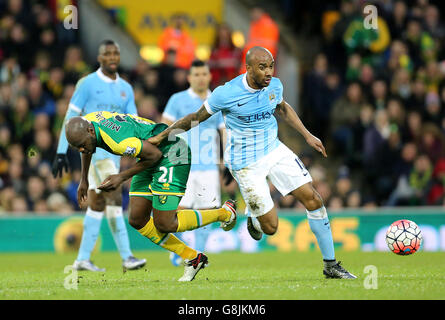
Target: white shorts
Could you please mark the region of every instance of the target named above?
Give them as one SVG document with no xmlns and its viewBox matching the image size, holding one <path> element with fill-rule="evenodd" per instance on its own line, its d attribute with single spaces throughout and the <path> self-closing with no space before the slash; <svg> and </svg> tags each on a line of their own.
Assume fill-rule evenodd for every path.
<svg viewBox="0 0 445 320">
<path fill-rule="evenodd" d="M 305 184 L 313 181 L 310 174 L 301 161 L 289 148 L 282 143 L 277 148 L 256 162 L 241 169 L 232 171 L 233 176 L 237 182 L 246 205 L 246 213 L 253 217 L 263 216 L 275 206 L 271 196 L 268 182 L 266 178 L 272 183 L 283 196 Z"/>
<path fill-rule="evenodd" d="M 102 160 L 98 160 L 94 162 L 91 162 L 88 174 L 89 190 L 93 190 L 95 189 L 96 193 L 100 193 L 102 191 L 96 188 L 110 175 L 119 173 L 119 170 L 113 160 L 109 159 L 104 159 Z"/>
<path fill-rule="evenodd" d="M 220 207 L 221 203 L 219 170 L 211 170 L 201 171 L 193 170 L 195 171 L 190 171 L 186 187 L 185 193 L 180 202 L 179 206 L 192 209 L 207 209 L 216 207 Z"/>
</svg>

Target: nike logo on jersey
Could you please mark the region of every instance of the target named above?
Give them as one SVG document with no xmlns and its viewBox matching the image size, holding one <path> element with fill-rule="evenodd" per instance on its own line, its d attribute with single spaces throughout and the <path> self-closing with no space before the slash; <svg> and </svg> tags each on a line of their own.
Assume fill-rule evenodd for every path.
<svg viewBox="0 0 445 320">
<path fill-rule="evenodd" d="M 238 102 L 238 106 L 246 105 L 245 104 L 249 101 L 247 101 L 241 104 Z"/>
</svg>

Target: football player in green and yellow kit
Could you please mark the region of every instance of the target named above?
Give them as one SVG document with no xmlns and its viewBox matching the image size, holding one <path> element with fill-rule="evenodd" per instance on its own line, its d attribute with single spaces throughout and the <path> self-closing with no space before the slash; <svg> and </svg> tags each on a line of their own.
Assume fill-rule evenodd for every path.
<svg viewBox="0 0 445 320">
<path fill-rule="evenodd" d="M 181 256 L 185 264 L 184 274 L 178 281 L 192 281 L 199 270 L 205 267 L 208 263 L 208 259 L 204 254 L 189 247 L 175 236 L 173 232 L 182 232 L 195 229 L 218 221 L 225 231 L 231 230 L 236 224 L 236 208 L 233 200 L 227 200 L 221 208 L 208 210 L 176 210 L 181 198 L 185 191 L 191 164 L 191 154 L 188 145 L 182 138 L 172 135 L 171 139 L 167 139 L 157 147 L 146 141 L 166 129 L 168 125 L 131 115 L 102 111 L 91 113 L 84 116 L 71 118 L 67 123 L 65 128 L 67 139 L 70 145 L 82 153 L 81 178 L 78 189 L 78 198 L 79 204 L 87 199 L 88 183 L 88 172 L 92 155 L 98 147 L 117 155 L 134 157 L 140 159 L 134 166 L 117 174 L 108 176 L 98 188 L 103 191 L 111 191 L 117 188 L 125 181 L 131 177 L 129 224 L 141 234 L 156 244 Z M 153 210 L 153 218 L 150 217 Z"/>
</svg>

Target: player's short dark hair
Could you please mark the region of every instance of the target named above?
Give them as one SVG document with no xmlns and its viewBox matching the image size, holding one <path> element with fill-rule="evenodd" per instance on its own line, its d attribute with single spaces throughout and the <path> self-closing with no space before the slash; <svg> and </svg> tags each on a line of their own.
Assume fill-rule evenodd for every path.
<svg viewBox="0 0 445 320">
<path fill-rule="evenodd" d="M 98 51 L 100 51 L 100 49 L 102 46 L 113 45 L 117 47 L 119 49 L 120 49 L 119 45 L 114 40 L 108 39 L 104 39 L 106 40 L 103 40 L 100 44 L 98 48 Z"/>
<path fill-rule="evenodd" d="M 193 60 L 189 69 L 189 73 L 192 67 L 202 67 L 207 66 L 208 68 L 208 64 L 205 62 L 201 60 L 197 59 Z"/>
</svg>

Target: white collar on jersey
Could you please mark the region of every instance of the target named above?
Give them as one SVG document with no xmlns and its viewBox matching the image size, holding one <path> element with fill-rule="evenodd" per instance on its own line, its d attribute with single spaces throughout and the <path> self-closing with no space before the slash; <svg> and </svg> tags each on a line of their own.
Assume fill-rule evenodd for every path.
<svg viewBox="0 0 445 320">
<path fill-rule="evenodd" d="M 100 67 L 96 72 L 99 78 L 105 82 L 110 83 L 116 83 L 119 79 L 119 75 L 116 71 L 116 79 L 114 79 L 114 80 L 105 75 L 102 71 Z"/>
<path fill-rule="evenodd" d="M 247 90 L 251 93 L 254 93 L 262 90 L 266 88 L 259 89 L 255 89 L 250 87 L 247 81 L 247 72 L 243 75 L 242 82 L 243 84 L 246 90 Z"/>
<path fill-rule="evenodd" d="M 198 95 L 198 94 L 193 91 L 191 87 L 187 89 L 188 94 L 193 98 L 197 98 L 201 99 Z M 211 92 L 208 88 L 207 93 L 207 95 L 205 100 L 210 96 Z"/>
</svg>

